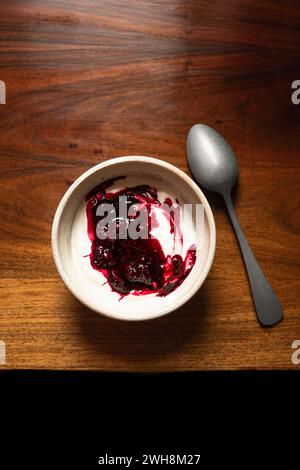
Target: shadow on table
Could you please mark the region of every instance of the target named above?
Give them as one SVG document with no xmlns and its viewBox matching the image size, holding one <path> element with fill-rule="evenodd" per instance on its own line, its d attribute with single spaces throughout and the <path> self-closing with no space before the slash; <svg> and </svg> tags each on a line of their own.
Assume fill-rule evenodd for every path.
<svg viewBox="0 0 300 470">
<path fill-rule="evenodd" d="M 78 316 L 81 339 L 87 343 L 87 347 L 96 354 L 108 354 L 116 359 L 120 357 L 120 367 L 126 365 L 141 363 L 155 359 L 157 361 L 170 354 L 174 355 L 174 369 L 176 365 L 176 355 L 196 334 L 199 340 L 206 335 L 208 323 L 205 319 L 208 313 L 209 305 L 209 295 L 207 282 L 188 303 L 170 314 L 154 320 L 135 322 L 120 321 L 107 318 L 92 311 L 73 298 L 73 310 Z"/>
<path fill-rule="evenodd" d="M 214 212 L 218 213 L 219 212 L 223 213 L 227 213 L 227 211 L 225 203 L 222 196 L 219 194 L 209 191 L 202 187 L 200 187 L 200 188 L 204 194 Z M 233 205 L 237 207 L 240 196 L 240 187 L 238 181 L 237 183 L 232 189 L 231 195 L 232 197 Z"/>
</svg>

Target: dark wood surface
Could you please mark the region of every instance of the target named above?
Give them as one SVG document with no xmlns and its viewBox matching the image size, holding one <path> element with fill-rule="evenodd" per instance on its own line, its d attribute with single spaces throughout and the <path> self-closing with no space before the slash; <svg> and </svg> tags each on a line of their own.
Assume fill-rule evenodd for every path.
<svg viewBox="0 0 300 470">
<path fill-rule="evenodd" d="M 0 368 L 36 368 L 153 371 L 235 369 L 255 368 L 264 369 L 300 368 L 291 364 L 292 342 L 300 337 L 299 233 L 300 133 L 300 107 L 291 103 L 291 82 L 300 78 L 300 1 L 213 0 L 117 0 L 11 0 L 1 3 L 0 28 L 0 78 L 7 84 L 7 104 L 0 106 L 1 197 L 0 202 L 1 294 L 0 339 L 6 343 L 7 365 Z M 217 248 L 214 264 L 206 283 L 191 301 L 178 311 L 162 319 L 136 324 L 111 321 L 86 309 L 67 290 L 56 272 L 51 256 L 50 233 L 54 212 L 65 190 L 86 169 L 113 156 L 140 154 L 162 158 L 189 173 L 186 162 L 185 143 L 188 130 L 195 122 L 203 122 L 216 128 L 228 139 L 237 154 L 240 166 L 240 183 L 235 195 L 236 209 L 248 239 L 265 273 L 282 301 L 286 319 L 273 329 L 262 329 L 256 321 L 247 280 L 237 244 L 220 199 L 209 195 L 217 225 Z"/>
</svg>

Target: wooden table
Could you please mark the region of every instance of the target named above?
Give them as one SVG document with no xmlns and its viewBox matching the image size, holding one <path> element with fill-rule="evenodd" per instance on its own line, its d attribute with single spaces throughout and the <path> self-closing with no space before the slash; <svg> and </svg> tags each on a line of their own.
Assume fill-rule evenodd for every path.
<svg viewBox="0 0 300 470">
<path fill-rule="evenodd" d="M 1 198 L 0 202 L 1 286 L 0 339 L 6 343 L 7 362 L 1 369 L 70 369 L 150 371 L 241 369 L 300 369 L 291 362 L 292 342 L 300 337 L 299 233 L 300 133 L 300 107 L 291 102 L 291 83 L 300 77 L 300 10 L 298 1 L 205 0 L 10 0 L 1 5 L 0 30 L 0 77 L 7 85 L 7 104 L 0 107 Z M 60 199 L 67 188 L 86 169 L 113 156 L 139 154 L 160 157 L 189 173 L 186 162 L 185 143 L 188 130 L 195 122 L 204 122 L 220 131 L 236 151 L 240 166 L 240 183 L 235 195 L 237 213 L 253 250 L 282 302 L 285 314 L 284 322 L 271 329 L 262 329 L 256 321 L 247 280 L 240 253 L 221 200 L 209 195 L 217 224 L 217 248 L 214 264 L 206 283 L 190 302 L 169 316 L 155 321 L 135 324 L 111 321 L 86 309 L 69 292 L 57 274 L 51 255 L 50 234 L 53 216 Z"/>
</svg>

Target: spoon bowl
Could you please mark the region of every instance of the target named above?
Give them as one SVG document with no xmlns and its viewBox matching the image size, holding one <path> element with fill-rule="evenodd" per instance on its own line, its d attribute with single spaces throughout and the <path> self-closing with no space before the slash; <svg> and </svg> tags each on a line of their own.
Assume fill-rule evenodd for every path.
<svg viewBox="0 0 300 470">
<path fill-rule="evenodd" d="M 231 147 L 226 141 L 218 132 L 206 125 L 202 124 L 196 124 L 190 129 L 187 140 L 187 152 L 189 165 L 194 176 L 199 183 L 208 190 L 222 194 L 231 190 L 237 181 L 239 172 L 238 165 L 235 155 Z"/>
</svg>

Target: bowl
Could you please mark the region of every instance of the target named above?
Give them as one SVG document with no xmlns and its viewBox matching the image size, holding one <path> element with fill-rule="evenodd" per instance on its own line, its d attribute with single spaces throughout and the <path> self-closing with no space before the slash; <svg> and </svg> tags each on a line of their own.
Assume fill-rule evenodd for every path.
<svg viewBox="0 0 300 470">
<path fill-rule="evenodd" d="M 177 309 L 189 300 L 198 290 L 206 279 L 214 258 L 216 239 L 216 234 L 214 218 L 209 205 L 203 193 L 190 177 L 176 167 L 164 161 L 155 158 L 143 156 L 128 156 L 110 159 L 93 167 L 81 175 L 68 189 L 60 202 L 54 217 L 52 229 L 52 248 L 54 260 L 58 271 L 65 284 L 78 300 L 91 309 L 108 317 L 123 320 L 131 320 L 136 321 L 153 319 L 167 314 Z M 185 245 L 193 243 L 197 245 L 197 254 L 195 262 L 191 270 L 183 282 L 167 295 L 161 296 L 154 293 L 143 295 L 134 295 L 130 293 L 122 298 L 118 293 L 113 291 L 102 273 L 92 268 L 89 255 L 91 251 L 91 242 L 87 233 L 86 195 L 102 182 L 121 176 L 127 179 L 116 181 L 110 190 L 115 190 L 142 184 L 148 184 L 156 188 L 159 195 L 167 195 L 179 201 L 181 205 L 186 204 L 199 205 L 202 209 L 202 217 L 201 228 L 194 212 L 183 227 L 183 237 Z"/>
</svg>

